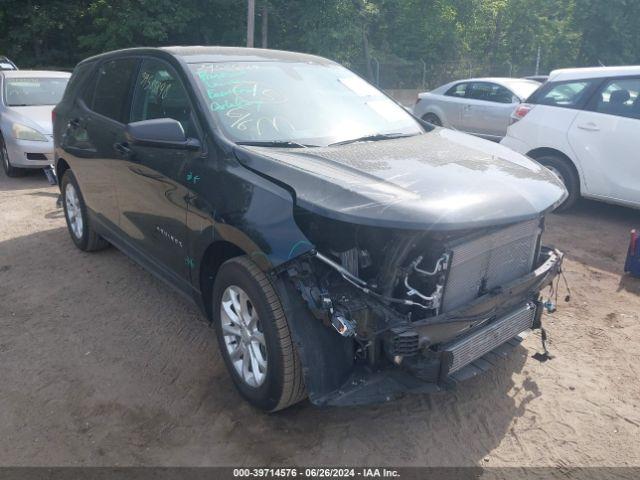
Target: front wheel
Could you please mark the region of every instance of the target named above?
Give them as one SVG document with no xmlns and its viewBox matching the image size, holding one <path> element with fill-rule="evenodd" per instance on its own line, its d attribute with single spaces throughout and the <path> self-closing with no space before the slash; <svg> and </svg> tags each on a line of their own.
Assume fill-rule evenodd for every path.
<svg viewBox="0 0 640 480">
<path fill-rule="evenodd" d="M 263 410 L 272 412 L 283 409 L 300 401 L 306 397 L 301 364 L 294 346 L 289 327 L 280 299 L 266 275 L 246 257 L 238 257 L 225 262 L 218 271 L 213 290 L 213 320 L 220 350 L 227 368 L 239 393 L 253 405 Z"/>
<path fill-rule="evenodd" d="M 7 148 L 4 139 L 0 133 L 0 163 L 2 163 L 3 170 L 8 177 L 18 177 L 23 176 L 27 173 L 25 169 L 18 168 L 11 165 Z"/>
<path fill-rule="evenodd" d="M 421 118 L 426 122 L 436 126 L 442 126 L 442 122 L 440 118 L 436 115 L 432 113 L 427 113 Z"/>
<path fill-rule="evenodd" d="M 80 249 L 84 251 L 93 251 L 102 249 L 110 245 L 93 228 L 89 219 L 86 206 L 76 179 L 71 170 L 67 170 L 64 175 L 61 183 L 62 191 L 62 199 L 67 227 L 73 242 Z"/>
</svg>

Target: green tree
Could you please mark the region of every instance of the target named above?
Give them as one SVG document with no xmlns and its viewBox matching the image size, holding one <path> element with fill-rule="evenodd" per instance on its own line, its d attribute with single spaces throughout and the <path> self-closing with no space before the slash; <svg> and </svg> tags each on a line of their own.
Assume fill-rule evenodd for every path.
<svg viewBox="0 0 640 480">
<path fill-rule="evenodd" d="M 385 65 L 384 74 L 396 84 L 416 82 L 415 78 L 406 78 L 403 64 L 415 71 L 418 65 L 434 81 L 475 74 L 532 74 L 540 46 L 542 73 L 554 68 L 587 65 L 640 63 L 640 29 L 636 27 L 640 12 L 639 0 L 256 0 L 258 13 L 266 5 L 269 12 L 269 47 L 317 54 L 334 59 L 372 77 L 372 64 L 376 61 Z M 244 45 L 246 36 L 246 0 L 38 0 L 0 0 L 0 54 L 7 54 L 23 68 L 71 67 L 82 58 L 109 50 L 137 46 L 176 45 Z M 262 24 L 257 21 L 258 35 Z"/>
</svg>

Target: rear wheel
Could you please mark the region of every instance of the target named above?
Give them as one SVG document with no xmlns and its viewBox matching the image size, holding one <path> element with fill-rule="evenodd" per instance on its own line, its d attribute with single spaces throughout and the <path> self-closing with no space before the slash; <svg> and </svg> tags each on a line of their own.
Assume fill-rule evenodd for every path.
<svg viewBox="0 0 640 480">
<path fill-rule="evenodd" d="M 64 174 L 61 185 L 62 191 L 62 200 L 67 226 L 71 237 L 75 245 L 80 249 L 84 251 L 93 251 L 102 249 L 110 245 L 93 228 L 87 213 L 87 209 L 85 204 L 77 182 L 71 170 L 67 170 Z"/>
<path fill-rule="evenodd" d="M 442 126 L 442 122 L 440 118 L 436 115 L 432 113 L 427 113 L 421 118 L 425 121 L 433 125 L 438 126 Z"/>
<path fill-rule="evenodd" d="M 3 136 L 0 133 L 0 163 L 2 163 L 3 169 L 5 173 L 8 177 L 18 177 L 26 175 L 26 169 L 18 168 L 11 165 L 8 152 Z"/>
<path fill-rule="evenodd" d="M 562 157 L 554 155 L 545 155 L 534 159 L 550 170 L 559 177 L 569 194 L 567 198 L 555 211 L 560 212 L 567 210 L 572 207 L 580 196 L 580 187 L 578 175 L 573 167 L 568 160 Z"/>
<path fill-rule="evenodd" d="M 221 353 L 235 385 L 243 397 L 256 407 L 271 412 L 283 409 L 300 401 L 306 397 L 301 365 L 295 349 L 283 308 L 278 296 L 266 275 L 246 257 L 236 257 L 224 263 L 217 274 L 213 291 L 213 320 Z"/>
</svg>

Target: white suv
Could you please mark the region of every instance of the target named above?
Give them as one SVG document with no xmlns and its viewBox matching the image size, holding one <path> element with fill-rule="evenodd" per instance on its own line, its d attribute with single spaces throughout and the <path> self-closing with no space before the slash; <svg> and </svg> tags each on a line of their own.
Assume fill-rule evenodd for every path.
<svg viewBox="0 0 640 480">
<path fill-rule="evenodd" d="M 606 67 L 556 70 L 551 72 L 549 80 L 524 103 L 515 108 L 506 136 L 500 143 L 516 151 L 527 155 L 554 171 L 566 185 L 570 195 L 560 209 L 567 209 L 581 196 L 634 207 L 640 207 L 640 66 L 623 67 Z"/>
</svg>

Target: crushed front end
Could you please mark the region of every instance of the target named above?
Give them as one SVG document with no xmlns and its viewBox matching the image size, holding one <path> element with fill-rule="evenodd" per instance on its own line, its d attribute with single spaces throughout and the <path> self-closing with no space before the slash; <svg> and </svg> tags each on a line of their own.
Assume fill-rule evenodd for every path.
<svg viewBox="0 0 640 480">
<path fill-rule="evenodd" d="M 544 219 L 538 218 L 506 226 L 454 232 L 410 231 L 348 224 L 299 211 L 296 220 L 307 236 L 314 241 L 315 249 L 287 263 L 277 273 L 301 299 L 316 321 L 323 325 L 339 343 L 340 355 L 353 362 L 342 372 L 338 386 L 324 381 L 318 389 L 308 384 L 310 399 L 318 405 L 348 405 L 385 401 L 407 392 L 431 392 L 446 388 L 489 367 L 518 342 L 518 335 L 531 328 L 539 328 L 542 311 L 539 292 L 560 273 L 563 256 L 558 250 L 542 247 L 540 242 Z"/>
</svg>

